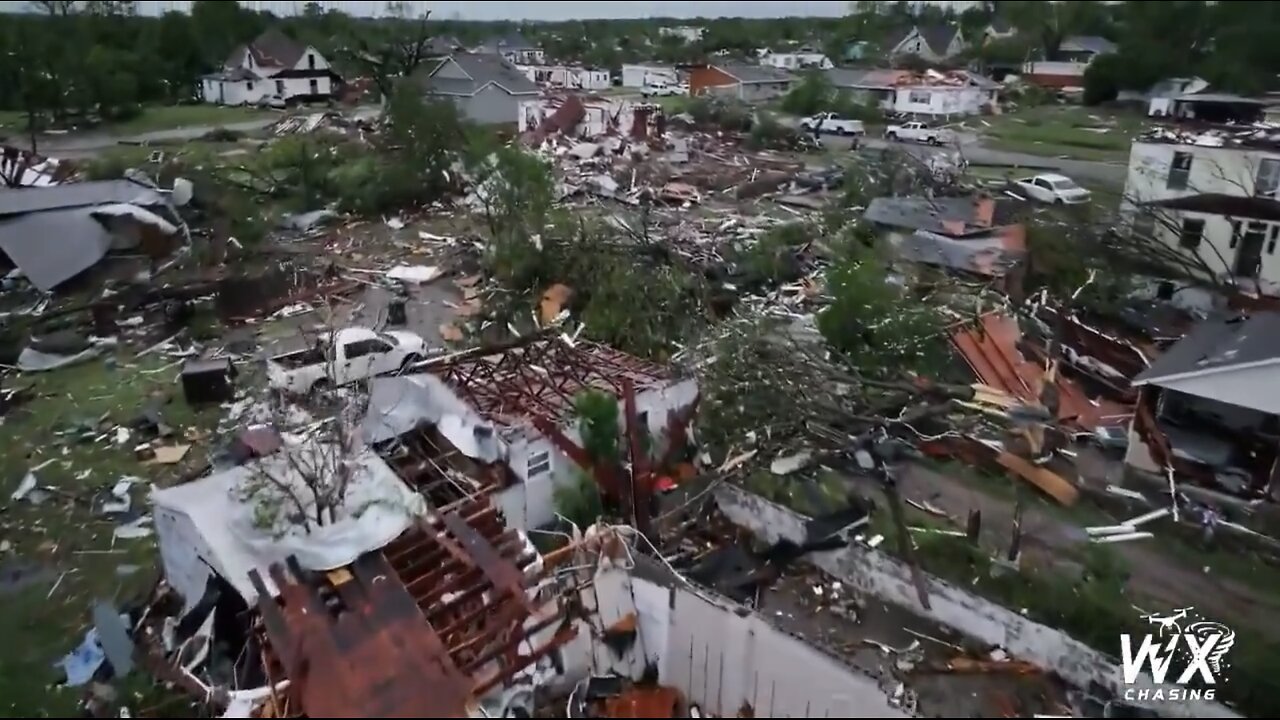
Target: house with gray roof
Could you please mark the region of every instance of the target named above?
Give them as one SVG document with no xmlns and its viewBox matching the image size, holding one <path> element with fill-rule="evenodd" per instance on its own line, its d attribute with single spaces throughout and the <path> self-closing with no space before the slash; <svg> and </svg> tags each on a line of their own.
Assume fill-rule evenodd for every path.
<svg viewBox="0 0 1280 720">
<path fill-rule="evenodd" d="M 782 69 L 765 66 L 726 62 L 713 64 L 693 69 L 690 73 L 690 92 L 695 95 L 710 94 L 734 97 L 747 102 L 763 101 L 778 97 L 789 91 L 795 79 L 794 75 Z"/>
<path fill-rule="evenodd" d="M 474 49 L 476 54 L 496 54 L 500 55 L 509 62 L 517 64 L 542 64 L 545 60 L 545 54 L 543 50 L 518 32 L 512 32 L 506 34 L 489 38 Z"/>
<path fill-rule="evenodd" d="M 478 124 L 490 125 L 518 123 L 520 101 L 538 97 L 538 88 L 527 76 L 501 55 L 480 53 L 454 53 L 441 61 L 422 81 L 425 94 L 430 98 L 445 99 L 454 102 L 463 117 Z"/>
<path fill-rule="evenodd" d="M 227 105 L 241 105 L 280 101 L 287 102 L 330 99 L 342 81 L 322 54 L 314 47 L 299 42 L 272 27 L 250 42 L 236 47 L 231 53 L 219 71 L 201 78 L 201 93 L 205 102 Z"/>
<path fill-rule="evenodd" d="M 1131 381 L 1141 391 L 1125 462 L 1134 468 L 1162 473 L 1165 456 L 1178 473 L 1191 473 L 1208 468 L 1211 477 L 1226 490 L 1239 492 L 1243 486 L 1258 493 L 1268 485 L 1274 497 L 1280 490 L 1275 480 L 1280 474 L 1276 428 L 1280 426 L 1280 312 L 1264 311 L 1245 315 L 1220 315 L 1204 320 L 1164 352 Z"/>
<path fill-rule="evenodd" d="M 929 62 L 941 62 L 951 59 L 967 49 L 968 45 L 959 25 L 916 25 L 907 30 L 891 47 L 889 54 L 893 56 L 915 55 Z"/>
</svg>

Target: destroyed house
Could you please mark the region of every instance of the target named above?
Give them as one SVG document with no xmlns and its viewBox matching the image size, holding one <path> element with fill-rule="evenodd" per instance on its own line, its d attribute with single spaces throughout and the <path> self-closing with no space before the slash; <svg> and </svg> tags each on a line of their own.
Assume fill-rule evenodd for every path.
<svg viewBox="0 0 1280 720">
<path fill-rule="evenodd" d="M 1269 486 L 1274 494 L 1280 474 L 1280 445 L 1275 438 L 1280 422 L 1280 312 L 1259 312 L 1247 317 L 1216 317 L 1204 321 L 1166 351 L 1132 381 L 1140 391 L 1126 462 L 1132 467 L 1164 474 L 1167 467 L 1231 492 L 1253 496 Z"/>
<path fill-rule="evenodd" d="M 45 291 L 51 290 L 100 262 L 109 252 L 156 257 L 168 256 L 185 238 L 185 226 L 172 205 L 169 192 L 135 180 L 120 179 L 11 190 L 0 192 L 0 249 L 8 262 L 22 271 L 34 286 Z"/>
<path fill-rule="evenodd" d="M 666 446 L 677 431 L 682 439 L 686 412 L 697 402 L 697 380 L 677 377 L 664 368 L 594 343 L 540 335 L 499 351 L 480 349 L 420 365 L 430 375 L 375 379 L 371 391 L 370 407 L 362 429 L 365 441 L 385 448 L 390 441 L 430 432 L 430 444 L 421 447 L 427 455 L 457 452 L 486 468 L 474 492 L 493 492 L 511 527 L 524 529 L 544 526 L 555 521 L 555 489 L 576 481 L 585 467 L 572 458 L 567 446 L 580 447 L 574 403 L 585 391 L 598 391 L 618 400 L 621 415 L 626 393 L 633 392 L 636 422 L 653 440 L 654 449 Z"/>
<path fill-rule="evenodd" d="M 543 559 L 523 535 L 504 526 L 496 510 L 485 503 L 469 503 L 424 519 L 379 551 L 363 554 L 347 567 L 324 574 L 307 573 L 291 563 L 274 564 L 266 573 L 254 572 L 266 659 L 266 673 L 272 686 L 290 680 L 273 708 L 277 717 L 529 717 L 532 711 L 533 691 L 540 678 L 556 675 L 561 648 L 578 634 L 550 574 L 554 564 Z M 268 580 L 281 591 L 277 602 L 266 591 Z"/>
<path fill-rule="evenodd" d="M 255 571 L 263 575 L 271 565 L 293 557 L 307 570 L 324 571 L 343 566 L 366 552 L 377 550 L 406 531 L 425 509 L 422 499 L 413 494 L 382 459 L 367 449 L 350 456 L 318 442 L 284 446 L 260 459 L 221 471 L 191 482 L 154 491 L 151 498 L 158 542 L 166 579 L 190 607 L 202 598 L 214 578 L 234 591 L 247 603 L 252 603 L 260 591 L 250 579 Z M 270 488 L 287 488 L 314 512 L 314 495 L 307 487 L 306 477 L 318 473 L 335 473 L 340 462 L 352 469 L 349 489 L 333 521 L 315 528 L 303 528 L 282 515 L 265 517 L 274 507 L 291 513 L 298 509 Z M 267 589 L 272 597 L 279 589 L 268 581 Z"/>
<path fill-rule="evenodd" d="M 888 197 L 872 200 L 865 213 L 865 219 L 883 231 L 901 259 L 989 277 L 1006 277 L 1022 264 L 1026 254 L 1025 227 L 1015 221 L 1018 204 L 1012 201 L 967 197 L 933 198 L 914 197 L 910 198 Z"/>
</svg>

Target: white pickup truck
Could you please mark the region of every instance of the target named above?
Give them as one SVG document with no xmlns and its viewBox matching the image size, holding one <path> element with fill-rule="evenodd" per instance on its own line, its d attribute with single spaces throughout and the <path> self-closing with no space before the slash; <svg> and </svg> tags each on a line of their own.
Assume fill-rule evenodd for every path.
<svg viewBox="0 0 1280 720">
<path fill-rule="evenodd" d="M 897 125 L 891 125 L 885 131 L 885 137 L 892 141 L 911 141 L 933 145 L 940 145 L 948 141 L 950 136 L 949 131 L 939 128 L 930 128 L 926 122 L 913 121 Z"/>
<path fill-rule="evenodd" d="M 684 85 L 658 84 L 645 85 L 641 90 L 641 94 L 643 98 L 678 96 L 687 96 L 689 93 L 688 87 Z"/>
<path fill-rule="evenodd" d="M 799 124 L 802 129 L 811 132 L 816 128 L 825 133 L 831 133 L 846 136 L 859 136 L 865 134 L 865 128 L 862 121 L 842 118 L 832 112 L 824 112 L 816 115 L 801 119 Z"/>
<path fill-rule="evenodd" d="M 376 332 L 370 329 L 354 327 L 343 329 L 324 337 L 313 347 L 272 357 L 267 361 L 268 379 L 271 387 L 301 395 L 328 388 L 345 385 L 395 371 L 426 358 L 428 353 L 425 341 L 414 333 L 402 331 Z"/>
</svg>

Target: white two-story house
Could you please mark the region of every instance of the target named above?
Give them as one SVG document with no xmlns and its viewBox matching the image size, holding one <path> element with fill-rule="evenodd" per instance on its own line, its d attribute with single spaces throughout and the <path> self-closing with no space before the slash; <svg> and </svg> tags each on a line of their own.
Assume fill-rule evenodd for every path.
<svg viewBox="0 0 1280 720">
<path fill-rule="evenodd" d="M 1248 286 L 1251 279 L 1267 295 L 1280 292 L 1280 256 L 1275 255 L 1280 237 L 1280 139 L 1272 139 L 1265 130 L 1250 130 L 1241 132 L 1195 134 L 1160 132 L 1132 144 L 1123 205 L 1135 235 L 1154 238 L 1186 254 L 1198 272 L 1222 278 L 1233 277 Z"/>
<path fill-rule="evenodd" d="M 220 71 L 202 78 L 202 96 L 205 102 L 224 105 L 241 105 L 272 101 L 293 102 L 311 100 L 326 100 L 332 97 L 340 80 L 321 53 L 313 47 L 303 45 L 275 29 L 269 29 L 250 43 L 235 47 Z"/>
</svg>

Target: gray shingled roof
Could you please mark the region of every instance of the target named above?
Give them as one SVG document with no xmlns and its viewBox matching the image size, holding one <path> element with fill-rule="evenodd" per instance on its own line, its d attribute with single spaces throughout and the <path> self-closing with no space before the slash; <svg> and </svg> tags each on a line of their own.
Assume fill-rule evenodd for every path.
<svg viewBox="0 0 1280 720">
<path fill-rule="evenodd" d="M 880 197 L 872 200 L 864 214 L 866 220 L 878 224 L 902 229 L 917 230 L 952 235 L 943 222 L 964 222 L 968 227 L 973 225 L 978 199 L 971 197 L 944 197 L 938 198 L 910 197 Z M 1001 225 L 1007 218 L 1007 212 L 1012 209 L 997 201 L 993 225 Z M 974 233 L 990 232 L 990 228 L 973 226 Z"/>
<path fill-rule="evenodd" d="M 950 25 L 930 25 L 917 28 L 927 45 L 939 56 L 945 55 L 952 41 L 959 31 L 959 27 Z"/>
<path fill-rule="evenodd" d="M 1280 313 L 1260 312 L 1249 317 L 1211 318 L 1199 324 L 1153 362 L 1151 366 L 1134 378 L 1132 385 L 1152 384 L 1160 385 L 1163 380 L 1186 374 L 1216 372 L 1238 366 L 1271 360 L 1280 360 Z"/>
<path fill-rule="evenodd" d="M 19 214 L 104 204 L 123 203 L 150 205 L 164 201 L 164 196 L 155 189 L 127 179 L 72 183 L 37 189 L 17 189 L 0 192 L 0 217 Z"/>
<path fill-rule="evenodd" d="M 1097 54 L 1114 53 L 1117 49 L 1116 44 L 1100 36 L 1071 36 L 1063 40 L 1059 46 L 1059 51 L 1066 52 L 1091 52 Z"/>
<path fill-rule="evenodd" d="M 745 84 L 783 82 L 792 80 L 794 76 L 786 71 L 778 68 L 740 63 L 727 63 L 714 66 Z"/>
<path fill-rule="evenodd" d="M 224 65 L 229 68 L 242 65 L 245 52 L 252 55 L 256 65 L 271 67 L 294 67 L 306 51 L 305 45 L 289 37 L 276 28 L 270 28 L 246 45 L 235 48 Z"/>
<path fill-rule="evenodd" d="M 513 65 L 497 54 L 485 53 L 455 53 L 441 63 L 427 80 L 426 85 L 429 90 L 438 94 L 469 96 L 473 95 L 491 83 L 497 84 L 511 94 L 537 94 L 538 87 Z M 451 61 L 456 63 L 472 80 L 434 77 L 441 66 Z"/>
</svg>

